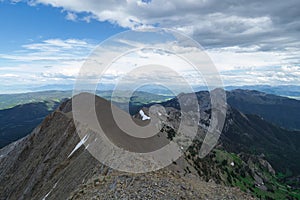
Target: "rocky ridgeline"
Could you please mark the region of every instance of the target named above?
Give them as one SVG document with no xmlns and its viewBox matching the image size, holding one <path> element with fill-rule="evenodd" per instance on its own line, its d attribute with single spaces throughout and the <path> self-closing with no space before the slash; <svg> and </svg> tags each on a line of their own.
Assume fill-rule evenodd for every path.
<svg viewBox="0 0 300 200">
<path fill-rule="evenodd" d="M 158 171 L 142 174 L 132 174 L 119 172 L 106 167 L 89 154 L 84 145 L 78 146 L 80 139 L 77 134 L 72 117 L 72 108 L 70 100 L 61 105 L 55 112 L 50 115 L 27 137 L 0 150 L 0 199 L 251 199 L 255 197 L 262 198 L 295 198 L 284 185 L 279 184 L 275 178 L 273 168 L 262 156 L 258 157 L 254 155 L 229 153 L 226 149 L 230 143 L 226 141 L 227 135 L 223 137 L 218 145 L 204 160 L 197 157 L 201 143 L 201 138 L 190 147 L 184 156 L 166 168 Z M 170 119 L 169 128 L 164 131 L 173 133 L 172 126 L 177 128 L 179 119 Z M 175 108 L 166 109 L 175 118 L 179 116 Z M 106 104 L 106 101 L 97 97 L 98 104 Z M 227 126 L 232 126 L 231 122 L 237 119 L 227 119 Z M 209 111 L 207 114 L 204 120 L 209 120 Z M 248 120 L 240 116 L 239 120 Z M 205 126 L 200 126 L 203 131 Z M 232 130 L 227 127 L 227 131 Z"/>
</svg>

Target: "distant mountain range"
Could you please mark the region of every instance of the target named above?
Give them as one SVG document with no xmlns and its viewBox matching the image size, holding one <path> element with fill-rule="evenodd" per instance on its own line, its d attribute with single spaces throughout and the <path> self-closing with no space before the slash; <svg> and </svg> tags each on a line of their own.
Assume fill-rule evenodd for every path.
<svg viewBox="0 0 300 200">
<path fill-rule="evenodd" d="M 43 117 L 44 117 L 54 110 L 49 109 L 49 104 L 54 104 L 56 105 L 64 99 L 71 98 L 73 92 L 69 91 L 47 91 L 41 92 L 19 94 L 14 94 L 0 95 L 0 115 L 2 128 L 0 130 L 0 148 L 7 144 L 16 140 L 26 135 L 41 122 Z M 228 104 L 245 114 L 250 114 L 257 115 L 274 124 L 281 127 L 292 130 L 300 130 L 300 101 L 284 97 L 273 95 L 251 90 L 238 90 L 227 91 L 227 98 Z M 149 104 L 150 105 L 157 103 L 164 102 L 169 100 L 172 101 L 173 96 L 169 96 L 159 95 L 151 93 L 139 91 L 134 92 L 130 99 L 129 106 L 127 102 L 129 100 L 123 97 L 128 95 L 128 91 L 122 91 L 118 92 L 118 96 L 111 97 L 113 91 L 97 91 L 98 95 L 112 102 L 120 108 L 128 112 L 133 115 L 145 105 Z M 198 92 L 199 96 L 208 92 Z M 12 126 L 11 135 L 7 134 Z M 28 115 L 32 118 L 28 119 L 23 118 Z M 14 116 L 13 120 L 8 116 Z M 25 112 L 27 115 L 20 114 Z M 12 109 L 7 109 L 7 108 L 15 107 Z M 26 112 L 25 109 L 28 108 Z"/>
<path fill-rule="evenodd" d="M 296 85 L 279 85 L 275 86 L 267 85 L 243 85 L 241 86 L 224 86 L 224 89 L 229 91 L 238 89 L 249 90 L 255 90 L 266 93 L 280 96 L 284 96 L 293 98 L 300 99 L 300 86 Z M 0 92 L 3 94 L 24 93 L 28 93 L 48 91 L 72 91 L 75 85 L 72 84 L 53 84 L 55 85 L 33 86 L 17 86 L 21 90 L 16 90 L 12 87 L 8 87 L 4 90 Z M 170 96 L 175 95 L 171 91 L 166 88 L 155 85 L 148 85 L 137 89 L 139 91 Z M 115 85 L 111 84 L 100 84 L 96 87 L 98 91 L 111 91 L 115 89 Z M 209 89 L 205 86 L 192 86 L 195 91 L 206 91 Z M 87 88 L 91 88 L 88 85 Z"/>
<path fill-rule="evenodd" d="M 32 88 L 32 92 L 12 94 L 0 94 L 0 110 L 10 108 L 19 105 L 29 103 L 40 102 L 50 100 L 59 101 L 65 98 L 72 98 L 72 93 L 73 85 L 48 85 L 39 87 Z M 254 90 L 269 94 L 273 94 L 277 96 L 281 96 L 288 97 L 296 99 L 300 99 L 300 86 L 292 85 L 273 86 L 263 85 L 251 85 L 249 86 L 227 86 L 224 88 L 228 91 L 231 91 L 240 89 L 245 90 Z M 174 94 L 166 88 L 154 86 L 145 86 L 139 89 L 134 93 L 144 92 L 147 94 L 154 94 L 162 96 L 175 97 L 176 94 Z M 106 84 L 99 85 L 96 95 L 102 96 L 106 98 L 111 96 L 112 92 L 114 89 L 114 85 Z M 207 91 L 207 87 L 201 87 L 195 86 L 194 89 L 196 91 Z M 123 103 L 117 100 L 116 102 Z M 123 92 L 128 92 L 127 90 Z"/>
<path fill-rule="evenodd" d="M 291 98 L 300 99 L 300 86 L 294 85 L 281 85 L 277 86 L 263 85 L 251 85 L 247 86 L 228 86 L 224 88 L 227 90 L 234 90 L 238 89 L 247 90 L 254 90 L 262 92 L 269 94 L 273 94 L 279 96 L 289 97 Z"/>
<path fill-rule="evenodd" d="M 240 89 L 227 92 L 227 102 L 233 107 L 246 114 L 250 114 L 257 115 L 270 122 L 276 125 L 287 129 L 294 130 L 300 130 L 300 101 L 298 100 L 288 98 L 265 93 L 252 90 L 243 90 Z"/>
<path fill-rule="evenodd" d="M 28 93 L 12 94 L 0 94 L 0 110 L 11 108 L 16 106 L 19 105 L 31 103 L 35 103 L 47 101 L 52 101 L 59 102 L 64 99 L 69 98 L 71 98 L 72 94 L 72 91 L 62 91 L 50 90 L 52 91 L 32 92 Z"/>
<path fill-rule="evenodd" d="M 11 108 L 15 106 L 24 104 L 41 102 L 48 101 L 54 101 L 59 102 L 64 99 L 71 98 L 73 94 L 73 91 L 69 90 L 66 91 L 50 90 L 48 91 L 34 92 L 14 94 L 0 94 L 0 110 Z M 160 102 L 174 97 L 174 95 L 159 95 L 159 94 L 140 91 L 135 91 L 130 97 L 131 102 L 135 102 L 138 104 L 146 104 L 152 102 Z M 96 94 L 108 100 L 110 100 L 121 105 L 122 104 L 129 101 L 124 97 L 129 95 L 129 91 L 118 91 L 118 95 L 112 98 L 113 90 L 107 90 L 103 91 L 96 91 Z"/>
</svg>

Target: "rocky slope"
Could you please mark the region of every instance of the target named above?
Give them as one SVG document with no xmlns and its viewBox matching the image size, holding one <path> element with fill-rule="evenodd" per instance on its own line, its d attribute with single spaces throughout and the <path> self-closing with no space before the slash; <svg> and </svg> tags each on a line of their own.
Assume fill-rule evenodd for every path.
<svg viewBox="0 0 300 200">
<path fill-rule="evenodd" d="M 299 146 L 298 144 L 300 140 L 300 132 L 287 130 L 279 127 L 265 119 L 263 113 L 277 118 L 283 122 L 288 121 L 294 121 L 298 126 L 297 122 L 300 118 L 293 118 L 293 113 L 299 114 L 300 101 L 272 95 L 268 95 L 264 93 L 253 91 L 235 90 L 227 93 L 228 105 L 227 107 L 226 122 L 221 135 L 220 142 L 226 151 L 235 153 L 244 152 L 251 154 L 258 155 L 264 154 L 266 158 L 278 172 L 286 173 L 286 171 L 290 171 L 296 176 L 300 174 L 299 168 L 300 162 Z M 207 92 L 198 92 L 197 96 L 200 108 L 200 126 L 205 129 L 206 129 L 210 122 L 211 109 L 210 100 L 210 94 Z M 172 107 L 179 111 L 180 107 L 178 101 L 176 98 L 162 103 L 163 106 L 168 107 Z M 244 109 L 238 110 L 241 105 L 254 114 L 244 114 Z M 256 108 L 256 104 L 259 108 L 265 112 L 261 113 Z M 184 94 L 185 98 L 189 99 L 189 94 Z M 292 109 L 291 116 L 286 117 Z"/>
<path fill-rule="evenodd" d="M 197 200 L 204 199 L 255 199 L 235 188 L 225 187 L 221 185 L 218 185 L 212 182 L 207 182 L 201 181 L 197 178 L 189 176 L 185 177 L 173 172 L 170 170 L 160 170 L 160 171 L 143 174 L 130 174 L 114 172 L 108 174 L 104 176 L 97 175 L 90 179 L 87 183 L 80 185 L 80 187 L 70 195 L 69 199 L 146 199 L 193 199 Z"/>
<path fill-rule="evenodd" d="M 143 197 L 154 198 L 169 198 L 173 197 L 176 199 L 192 197 L 195 199 L 252 199 L 251 196 L 246 194 L 235 188 L 229 188 L 213 183 L 208 184 L 199 178 L 197 174 L 191 174 L 192 179 L 189 180 L 185 175 L 184 166 L 191 166 L 182 158 L 182 164 L 175 164 L 163 170 L 141 175 L 122 173 L 112 170 L 100 163 L 90 155 L 83 145 L 74 151 L 74 148 L 79 144 L 80 140 L 76 132 L 71 112 L 71 102 L 67 101 L 57 110 L 46 118 L 41 125 L 36 128 L 30 135 L 0 150 L 0 199 L 64 199 L 68 198 L 75 199 L 88 199 L 94 197 L 98 199 L 117 199 L 122 196 L 132 199 L 139 199 Z M 125 178 L 130 185 L 124 186 Z M 103 103 L 104 99 L 98 99 Z"/>
</svg>

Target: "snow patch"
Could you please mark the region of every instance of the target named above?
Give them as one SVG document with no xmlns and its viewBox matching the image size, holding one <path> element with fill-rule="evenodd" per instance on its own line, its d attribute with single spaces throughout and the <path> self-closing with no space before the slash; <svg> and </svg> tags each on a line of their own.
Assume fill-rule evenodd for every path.
<svg viewBox="0 0 300 200">
<path fill-rule="evenodd" d="M 232 162 L 229 164 L 233 167 L 236 165 L 234 164 L 236 163 Z"/>
<path fill-rule="evenodd" d="M 69 155 L 68 158 L 71 156 L 72 156 L 73 153 L 77 150 L 87 141 L 89 136 L 87 135 L 85 135 L 85 136 L 75 147 Z"/>
<path fill-rule="evenodd" d="M 57 181 L 53 187 L 53 189 L 56 188 L 58 182 Z"/>
<path fill-rule="evenodd" d="M 54 189 L 56 188 L 58 182 L 55 183 L 55 184 L 49 192 L 44 196 L 42 200 L 46 200 L 46 199 L 53 190 Z"/>
<path fill-rule="evenodd" d="M 145 120 L 150 120 L 150 117 L 145 114 L 143 110 L 140 110 L 139 113 L 142 117 L 143 122 Z"/>
<path fill-rule="evenodd" d="M 51 189 L 43 198 L 42 200 L 46 200 L 46 199 L 52 191 Z"/>
</svg>

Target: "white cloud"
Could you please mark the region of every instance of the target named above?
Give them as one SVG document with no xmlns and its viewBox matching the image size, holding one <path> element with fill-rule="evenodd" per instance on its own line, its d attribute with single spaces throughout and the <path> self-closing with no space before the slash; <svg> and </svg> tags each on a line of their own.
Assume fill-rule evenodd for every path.
<svg viewBox="0 0 300 200">
<path fill-rule="evenodd" d="M 77 19 L 77 15 L 76 14 L 71 12 L 67 12 L 67 14 L 65 18 L 68 20 L 72 21 L 76 21 Z"/>
<path fill-rule="evenodd" d="M 76 0 L 71 1 L 67 0 L 33 0 L 37 4 L 39 3 L 62 8 L 72 13 L 79 12 L 91 13 L 89 14 L 100 21 L 109 21 L 117 24 L 123 27 L 133 28 L 137 26 L 150 25 L 154 25 L 159 24 L 160 27 L 175 28 L 195 35 L 203 32 L 207 33 L 212 32 L 226 34 L 249 34 L 256 34 L 276 31 L 276 23 L 279 23 L 278 17 L 287 18 L 290 14 L 285 12 L 285 7 L 295 6 L 299 5 L 297 1 L 289 0 L 283 4 L 281 1 L 271 2 L 263 2 L 256 0 L 249 2 L 242 2 L 238 0 L 225 0 L 221 2 L 217 0 L 190 0 L 186 1 L 174 0 L 153 0 L 145 3 L 141 0 L 131 1 L 102 1 L 88 0 L 84 1 Z M 277 12 L 282 11 L 282 13 Z"/>
<path fill-rule="evenodd" d="M 251 68 L 240 70 L 229 70 L 225 72 L 222 72 L 221 75 L 226 85 L 236 85 L 234 86 L 243 85 L 260 85 L 264 84 L 269 85 L 300 85 L 300 67 L 298 66 L 284 66 L 280 67 L 273 67 Z"/>
<path fill-rule="evenodd" d="M 22 46 L 23 49 L 9 54 L 0 54 L 0 58 L 3 59 L 18 61 L 61 61 L 59 62 L 68 61 L 79 61 L 85 58 L 92 50 L 96 45 L 82 40 L 70 39 L 65 40 L 59 39 L 49 39 L 43 41 L 39 43 L 35 43 L 27 44 Z M 51 65 L 51 63 L 47 63 L 46 65 Z"/>
<path fill-rule="evenodd" d="M 236 47 L 224 48 L 219 48 L 211 49 L 207 50 L 208 55 L 210 56 L 218 70 L 223 71 L 237 69 L 246 69 L 250 67 L 261 68 L 259 67 L 276 66 L 283 64 L 283 60 L 288 57 L 282 52 L 256 51 L 257 47 L 253 46 L 248 48 L 242 48 L 235 46 Z"/>
<path fill-rule="evenodd" d="M 0 58 L 2 61 L 0 65 L 1 69 L 0 76 L 3 81 L 1 84 L 13 85 L 22 83 L 25 84 L 39 84 L 43 83 L 52 84 L 60 82 L 63 83 L 73 83 L 78 73 L 80 68 L 91 51 L 95 48 L 95 44 L 83 40 L 71 39 L 61 40 L 63 39 L 50 39 L 37 43 L 32 43 L 23 45 L 21 50 L 13 52 L 9 54 L 0 54 Z"/>
<path fill-rule="evenodd" d="M 293 57 L 290 54 L 295 51 L 299 53 L 299 33 L 297 27 L 299 24 L 300 17 L 299 13 L 291 11 L 287 12 L 292 7 L 300 7 L 300 1 L 288 0 L 284 3 L 279 0 L 270 1 L 270 2 L 255 0 L 246 2 L 237 0 L 226 0 L 222 1 L 214 0 L 209 1 L 205 0 L 190 0 L 186 1 L 176 0 L 153 0 L 146 2 L 141 0 L 131 1 L 102 1 L 88 0 L 84 1 L 76 0 L 71 1 L 67 0 L 33 0 L 37 4 L 44 4 L 62 8 L 70 13 L 89 13 L 82 20 L 88 21 L 92 18 L 102 21 L 107 21 L 126 27 L 134 29 L 138 27 L 153 26 L 176 29 L 185 33 L 193 37 L 207 49 L 212 49 L 211 52 L 215 60 L 227 61 L 224 66 L 236 67 L 245 65 L 242 63 L 237 63 L 238 58 L 241 62 L 250 61 L 248 65 L 254 64 L 254 66 L 263 65 L 262 61 L 266 60 L 265 65 L 278 65 L 282 62 L 290 64 L 293 63 L 299 63 L 300 57 L 296 52 Z M 255 45 L 258 47 L 254 52 L 250 53 L 239 52 L 229 48 L 225 53 L 223 50 L 228 47 L 249 48 Z M 278 55 L 286 54 L 281 61 L 274 55 Z M 222 53 L 219 58 L 214 57 L 215 52 Z M 270 62 L 271 58 L 273 58 L 274 62 Z"/>
<path fill-rule="evenodd" d="M 44 40 L 44 41 L 40 43 L 36 43 L 24 45 L 22 46 L 26 49 L 44 51 L 60 51 L 65 49 L 84 48 L 88 48 L 93 47 L 85 41 L 81 40 L 73 39 L 61 40 L 63 39 L 47 39 L 49 40 Z"/>
<path fill-rule="evenodd" d="M 3 78 L 16 78 L 20 76 L 16 74 L 15 74 L 0 74 L 0 77 Z"/>
<path fill-rule="evenodd" d="M 83 40 L 69 39 L 65 40 L 57 39 L 49 39 L 41 42 L 23 45 L 23 50 L 14 54 L 6 55 L 0 55 L 1 58 L 16 64 L 9 66 L 1 66 L 6 73 L 1 75 L 2 79 L 5 78 L 7 83 L 10 81 L 15 82 L 18 80 L 28 83 L 32 82 L 37 83 L 73 83 L 80 69 L 91 51 L 96 45 Z M 226 85 L 273 84 L 279 83 L 286 84 L 299 84 L 300 70 L 298 66 L 285 65 L 280 68 L 271 68 L 267 66 L 277 66 L 286 55 L 272 52 L 257 52 L 258 46 L 255 45 L 242 48 L 238 46 L 210 49 L 207 52 L 214 62 L 216 66 L 221 72 L 222 77 Z M 138 63 L 139 66 L 153 64 L 154 60 L 158 64 L 169 67 L 173 70 L 177 71 L 193 84 L 203 84 L 204 80 L 194 73 L 190 66 L 175 56 L 165 55 L 159 52 L 153 53 L 146 51 L 140 51 L 120 58 L 112 64 L 109 70 L 102 76 L 104 81 L 110 83 L 116 83 L 120 77 L 134 69 L 134 63 Z M 193 54 L 193 49 L 189 47 L 182 47 L 167 43 L 165 45 L 175 50 L 184 56 L 186 53 Z M 168 77 L 168 81 L 176 80 L 176 77 L 169 77 L 161 72 L 159 77 L 156 72 L 149 70 L 145 76 L 139 76 L 144 80 L 154 77 L 159 78 Z M 117 40 L 120 44 L 134 46 L 136 49 L 144 45 L 138 41 L 133 42 L 128 40 Z M 91 80 L 98 81 L 97 75 L 90 70 L 86 73 Z M 117 50 L 121 53 L 122 49 L 111 46 L 114 56 Z M 97 52 L 105 58 L 111 56 Z M 161 44 L 153 45 L 154 48 Z M 134 81 L 134 76 L 129 79 Z"/>
</svg>

